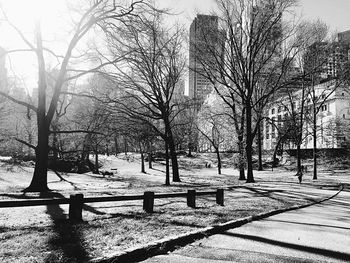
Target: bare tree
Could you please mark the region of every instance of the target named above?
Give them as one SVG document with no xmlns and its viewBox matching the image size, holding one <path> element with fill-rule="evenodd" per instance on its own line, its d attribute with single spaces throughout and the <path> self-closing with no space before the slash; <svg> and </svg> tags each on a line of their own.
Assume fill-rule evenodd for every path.
<svg viewBox="0 0 350 263">
<path fill-rule="evenodd" d="M 197 150 L 198 138 L 198 132 L 196 129 L 196 124 L 198 116 L 198 112 L 197 108 L 196 101 L 188 98 L 183 98 L 179 103 L 180 107 L 180 111 L 175 120 L 174 131 L 177 147 L 183 150 L 188 150 L 187 157 L 193 157 L 192 153 Z"/>
<path fill-rule="evenodd" d="M 288 71 L 295 55 L 295 44 L 294 39 L 295 27 L 293 21 L 285 22 L 282 19 L 283 14 L 295 5 L 295 0 L 284 1 L 280 0 L 262 1 L 234 0 L 236 1 L 218 0 L 219 14 L 221 27 L 219 31 L 217 45 L 200 45 L 198 54 L 210 54 L 204 57 L 198 56 L 197 60 L 200 65 L 199 73 L 207 77 L 223 100 L 232 110 L 232 116 L 235 116 L 239 140 L 242 148 L 243 142 L 243 134 L 245 134 L 245 153 L 247 165 L 247 182 L 254 182 L 252 160 L 253 148 L 253 142 L 262 118 L 262 110 L 271 98 L 273 94 L 293 81 L 289 78 Z M 208 39 L 207 43 L 213 42 Z"/>
<path fill-rule="evenodd" d="M 115 31 L 121 28 L 116 29 L 110 25 L 106 25 L 105 31 L 109 40 L 110 50 L 117 56 L 123 56 L 124 60 L 123 63 L 115 63 L 113 71 L 108 72 L 109 77 L 114 80 L 116 86 L 122 87 L 123 91 L 115 100 L 118 111 L 132 118 L 148 123 L 154 130 L 165 142 L 166 149 L 169 149 L 172 165 L 173 182 L 179 182 L 180 179 L 173 131 L 174 121 L 178 113 L 178 104 L 173 101 L 174 93 L 184 69 L 185 61 L 182 55 L 183 35 L 183 30 L 177 27 L 171 29 L 162 27 L 161 12 L 152 9 L 137 18 L 133 18 L 126 22 L 122 32 L 121 38 L 116 37 Z"/>
<path fill-rule="evenodd" d="M 309 50 L 310 46 L 315 43 L 320 43 L 326 38 L 328 30 L 326 25 L 320 21 L 313 22 L 303 22 L 298 25 L 296 32 L 296 36 L 298 44 L 295 47 L 297 54 L 295 57 L 295 68 L 291 68 L 290 71 L 296 81 L 285 87 L 281 92 L 275 95 L 273 103 L 277 105 L 278 112 L 284 112 L 284 116 L 279 115 L 277 120 L 267 120 L 273 125 L 274 125 L 278 132 L 276 149 L 278 148 L 278 144 L 286 140 L 296 146 L 297 160 L 297 169 L 298 173 L 302 173 L 301 154 L 301 145 L 309 134 L 305 126 L 307 119 L 306 109 L 309 86 L 311 85 L 311 75 L 318 73 L 325 67 L 325 60 L 319 59 L 317 65 L 315 63 L 313 67 L 307 66 L 307 61 L 306 61 L 311 54 Z M 275 156 L 276 151 L 275 149 L 274 154 Z"/>
<path fill-rule="evenodd" d="M 73 69 L 71 64 L 76 57 L 73 53 L 78 45 L 91 29 L 105 21 L 121 21 L 135 12 L 135 7 L 144 1 L 141 0 L 137 1 L 132 1 L 130 5 L 124 6 L 115 1 L 95 0 L 81 7 L 81 14 L 73 28 L 71 37 L 67 41 L 67 47 L 65 53 L 61 55 L 56 54 L 54 50 L 49 48 L 43 40 L 40 21 L 35 21 L 34 43 L 6 16 L 6 12 L 3 9 L 1 16 L 19 36 L 23 41 L 25 48 L 17 50 L 8 50 L 7 53 L 20 52 L 32 52 L 36 55 L 38 70 L 38 97 L 36 106 L 15 98 L 5 93 L 0 92 L 1 95 L 18 104 L 28 108 L 36 113 L 37 117 L 38 142 L 36 146 L 23 142 L 28 146 L 35 149 L 36 161 L 33 177 L 30 185 L 25 191 L 48 191 L 47 182 L 48 149 L 50 126 L 55 114 L 62 88 L 65 83 L 102 67 L 111 62 L 103 62 L 88 69 L 80 70 Z M 47 95 L 47 82 L 48 74 L 46 70 L 46 66 L 48 62 L 48 56 L 54 57 L 58 64 L 58 75 L 55 80 L 54 90 L 51 99 Z M 80 54 L 77 58 L 81 59 Z"/>
<path fill-rule="evenodd" d="M 217 166 L 218 170 L 218 174 L 221 174 L 222 163 L 221 160 L 220 152 L 226 148 L 226 150 L 231 150 L 233 149 L 228 147 L 236 143 L 236 138 L 232 136 L 233 132 L 231 128 L 232 126 L 232 118 L 225 112 L 226 108 L 222 106 L 220 97 L 211 103 L 207 102 L 215 97 L 215 93 L 214 96 L 209 97 L 202 107 L 198 114 L 198 121 L 196 127 L 202 137 L 204 137 L 214 149 L 215 153 L 216 153 L 218 165 Z"/>
<path fill-rule="evenodd" d="M 347 81 L 346 75 L 347 69 L 346 61 L 348 61 L 347 55 L 347 51 L 344 51 L 342 44 L 335 41 L 326 39 L 327 27 L 317 22 L 312 29 L 318 33 L 318 38 L 307 49 L 304 56 L 304 68 L 305 74 L 308 78 L 309 82 L 306 89 L 305 100 L 306 98 L 305 107 L 306 120 L 311 123 L 311 132 L 313 140 L 313 180 L 317 179 L 317 142 L 319 126 L 322 132 L 323 126 L 322 122 L 323 116 L 323 112 L 329 112 L 328 103 L 329 99 L 334 96 L 335 92 L 344 85 Z M 317 123 L 321 120 L 321 124 Z"/>
</svg>

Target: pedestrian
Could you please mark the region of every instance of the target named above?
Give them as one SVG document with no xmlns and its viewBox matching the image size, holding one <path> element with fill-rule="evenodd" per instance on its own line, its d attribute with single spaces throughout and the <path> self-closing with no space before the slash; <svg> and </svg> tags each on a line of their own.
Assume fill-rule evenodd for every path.
<svg viewBox="0 0 350 263">
<path fill-rule="evenodd" d="M 298 172 L 298 176 L 299 184 L 301 184 L 302 180 L 303 173 L 302 170 Z"/>
</svg>

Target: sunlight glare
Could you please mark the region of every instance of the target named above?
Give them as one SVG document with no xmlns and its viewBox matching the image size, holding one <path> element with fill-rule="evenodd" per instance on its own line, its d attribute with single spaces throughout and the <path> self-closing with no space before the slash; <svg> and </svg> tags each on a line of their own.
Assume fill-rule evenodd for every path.
<svg viewBox="0 0 350 263">
<path fill-rule="evenodd" d="M 6 12 L 9 19 L 15 24 L 22 28 L 25 27 L 33 27 L 34 20 L 40 20 L 45 27 L 51 28 L 57 25 L 58 14 L 64 2 L 65 1 L 59 0 L 2 0 L 1 2 Z"/>
<path fill-rule="evenodd" d="M 35 20 L 40 20 L 43 37 L 46 45 L 50 44 L 50 48 L 60 49 L 60 46 L 56 44 L 55 40 L 60 36 L 58 33 L 65 29 L 66 24 L 61 21 L 66 8 L 66 0 L 0 0 L 0 4 L 7 17 L 25 36 L 28 40 L 34 43 L 33 33 L 35 26 Z M 33 53 L 23 52 L 18 53 L 13 53 L 7 57 L 10 62 L 7 66 L 9 70 L 10 75 L 13 73 L 22 79 L 24 84 L 30 92 L 37 84 L 36 59 Z M 19 49 L 27 47 L 23 41 L 15 31 L 15 30 L 5 23 L 0 23 L 0 35 L 5 36 L 0 38 L 0 46 L 8 50 Z"/>
</svg>

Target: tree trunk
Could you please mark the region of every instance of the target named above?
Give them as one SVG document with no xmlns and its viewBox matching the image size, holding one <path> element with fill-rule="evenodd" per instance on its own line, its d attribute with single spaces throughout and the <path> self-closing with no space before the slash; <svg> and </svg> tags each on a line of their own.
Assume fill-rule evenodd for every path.
<svg viewBox="0 0 350 263">
<path fill-rule="evenodd" d="M 261 129 L 262 128 L 258 127 L 257 132 L 257 138 L 258 154 L 258 171 L 262 171 L 263 170 L 262 159 L 262 147 L 261 140 L 262 142 L 261 133 Z"/>
<path fill-rule="evenodd" d="M 188 143 L 188 155 L 186 156 L 191 157 L 192 157 L 192 147 L 191 143 Z"/>
<path fill-rule="evenodd" d="M 253 174 L 253 167 L 252 156 L 253 152 L 252 150 L 253 138 L 254 140 L 252 133 L 252 124 L 251 107 L 249 104 L 246 108 L 246 151 L 247 171 L 247 178 L 246 182 L 249 183 L 253 183 L 255 182 Z"/>
<path fill-rule="evenodd" d="M 217 165 L 218 169 L 218 174 L 221 175 L 221 170 L 222 166 L 221 163 L 221 159 L 219 149 L 218 147 L 215 147 L 215 151 L 217 156 L 218 166 Z"/>
<path fill-rule="evenodd" d="M 53 135 L 52 147 L 53 155 L 53 159 L 52 161 L 54 166 L 56 165 L 58 158 L 58 140 L 57 135 L 55 132 Z M 56 129 L 53 130 L 56 131 Z"/>
<path fill-rule="evenodd" d="M 169 160 L 169 149 L 167 141 L 165 141 L 165 152 L 166 168 L 166 176 L 165 185 L 169 186 L 170 184 L 170 177 Z"/>
<path fill-rule="evenodd" d="M 172 163 L 173 181 L 174 182 L 181 182 L 179 174 L 178 163 L 177 156 L 174 143 L 172 139 L 169 142 L 170 158 L 171 156 Z"/>
<path fill-rule="evenodd" d="M 78 173 L 83 173 L 85 165 L 88 165 L 90 170 L 93 171 L 94 171 L 95 167 L 94 166 L 96 165 L 91 165 L 89 158 L 89 156 L 91 148 L 91 134 L 89 133 L 85 135 L 85 136 L 83 144 L 83 148 L 81 154 L 80 160 L 78 162 Z"/>
<path fill-rule="evenodd" d="M 299 145 L 297 145 L 297 170 L 299 174 L 301 171 L 301 146 Z"/>
<path fill-rule="evenodd" d="M 142 151 L 141 152 L 141 171 L 142 173 L 146 173 L 145 168 L 144 155 Z"/>
<path fill-rule="evenodd" d="M 150 151 L 148 154 L 148 165 L 149 169 L 150 169 L 154 168 L 152 166 L 152 154 Z"/>
<path fill-rule="evenodd" d="M 94 173 L 99 174 L 99 168 L 98 157 L 98 153 L 97 146 L 96 144 L 96 149 L 94 153 L 95 155 L 94 171 Z"/>
<path fill-rule="evenodd" d="M 35 151 L 36 154 L 35 159 L 35 165 L 34 172 L 31 183 L 28 188 L 24 189 L 24 192 L 45 192 L 50 190 L 47 186 L 47 180 L 48 158 L 48 128 L 47 130 L 43 124 L 41 128 L 39 125 L 38 138 L 38 144 Z"/>
<path fill-rule="evenodd" d="M 117 156 L 119 152 L 118 141 L 116 136 L 114 137 L 115 151 L 115 155 L 117 158 Z"/>
<path fill-rule="evenodd" d="M 277 153 L 280 146 L 283 138 L 279 136 L 274 150 L 272 160 L 272 166 L 273 168 L 277 166 Z"/>
<path fill-rule="evenodd" d="M 238 137 L 238 141 L 239 157 L 239 161 L 238 165 L 239 169 L 239 180 L 246 180 L 245 175 L 245 171 L 244 150 L 243 139 L 243 135 L 239 135 Z"/>
<path fill-rule="evenodd" d="M 167 124 L 166 126 L 168 137 L 167 135 L 167 140 L 169 151 L 170 149 L 170 155 L 172 162 L 173 181 L 174 182 L 181 182 L 179 174 L 178 164 L 176 151 L 173 137 L 171 129 L 169 124 Z"/>
<path fill-rule="evenodd" d="M 317 135 L 316 124 L 317 126 L 316 119 L 316 115 L 314 112 L 313 121 L 313 180 L 316 180 L 317 178 Z"/>
<path fill-rule="evenodd" d="M 124 149 L 125 155 L 127 155 L 128 149 L 127 141 L 125 137 L 124 138 Z"/>
<path fill-rule="evenodd" d="M 148 163 L 149 169 L 152 169 L 152 143 L 149 143 L 148 152 Z"/>
<path fill-rule="evenodd" d="M 106 146 L 106 155 L 109 156 L 109 147 L 107 143 Z"/>
<path fill-rule="evenodd" d="M 47 89 L 45 62 L 43 52 L 40 23 L 37 21 L 35 30 L 36 32 L 37 54 L 38 64 L 38 102 L 37 113 L 38 139 L 38 143 L 35 150 L 36 155 L 35 160 L 36 161 L 32 180 L 28 188 L 23 191 L 30 192 L 41 192 L 48 191 L 47 180 L 48 158 L 49 129 L 50 124 L 46 116 L 46 87 Z"/>
<path fill-rule="evenodd" d="M 139 143 L 141 158 L 141 171 L 142 173 L 146 173 L 145 168 L 144 155 L 141 142 Z"/>
</svg>

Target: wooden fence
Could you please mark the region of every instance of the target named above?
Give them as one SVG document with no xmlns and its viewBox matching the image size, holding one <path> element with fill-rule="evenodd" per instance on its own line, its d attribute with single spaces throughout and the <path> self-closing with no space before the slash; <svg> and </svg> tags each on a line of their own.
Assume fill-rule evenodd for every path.
<svg viewBox="0 0 350 263">
<path fill-rule="evenodd" d="M 156 193 L 148 191 L 141 195 L 128 195 L 118 196 L 96 197 L 86 197 L 84 198 L 83 194 L 78 194 L 70 195 L 70 198 L 48 199 L 17 200 L 0 201 L 0 208 L 9 207 L 18 207 L 52 205 L 69 204 L 69 220 L 73 222 L 77 222 L 82 221 L 82 212 L 84 203 L 107 202 L 124 201 L 128 201 L 143 200 L 143 209 L 148 213 L 152 213 L 154 206 L 154 199 L 174 198 L 181 197 L 187 197 L 187 206 L 194 208 L 196 207 L 196 196 L 215 195 L 216 197 L 216 204 L 223 206 L 224 204 L 224 189 L 218 189 L 215 191 L 202 191 L 198 192 L 195 190 L 188 190 L 187 192 L 169 193 Z"/>
</svg>

